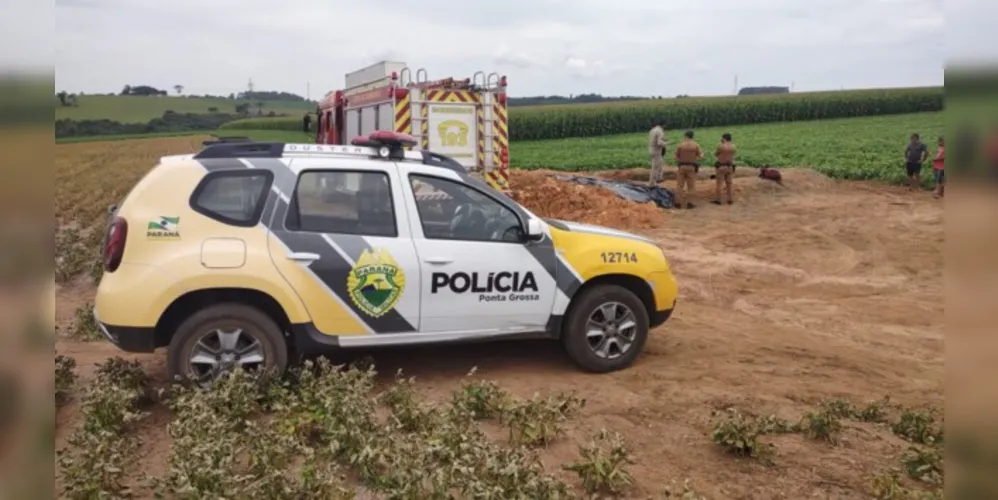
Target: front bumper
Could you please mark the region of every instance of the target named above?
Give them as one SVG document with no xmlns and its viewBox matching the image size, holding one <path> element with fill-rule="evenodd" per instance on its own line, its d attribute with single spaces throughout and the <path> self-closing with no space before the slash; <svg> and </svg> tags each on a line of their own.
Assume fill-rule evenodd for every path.
<svg viewBox="0 0 998 500">
<path fill-rule="evenodd" d="M 96 307 L 92 311 L 95 322 L 102 334 L 112 343 L 122 350 L 127 352 L 138 353 L 149 353 L 154 352 L 156 344 L 155 339 L 155 328 L 149 327 L 128 327 L 104 324 L 99 318 Z"/>
<path fill-rule="evenodd" d="M 674 300 L 672 307 L 668 309 L 661 311 L 655 311 L 650 314 L 650 320 L 649 327 L 654 328 L 660 326 L 666 322 L 672 315 L 675 308 L 676 303 Z"/>
</svg>

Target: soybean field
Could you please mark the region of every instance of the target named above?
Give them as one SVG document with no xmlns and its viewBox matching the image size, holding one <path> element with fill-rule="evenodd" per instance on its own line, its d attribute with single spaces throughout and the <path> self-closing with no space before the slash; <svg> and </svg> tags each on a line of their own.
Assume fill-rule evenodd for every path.
<svg viewBox="0 0 998 500">
<path fill-rule="evenodd" d="M 695 129 L 695 137 L 705 153 L 703 165 L 712 165 L 715 160 L 713 152 L 723 133 L 730 132 L 738 149 L 736 166 L 810 167 L 831 177 L 858 180 L 876 179 L 897 182 L 906 179 L 901 157 L 911 133 L 919 133 L 931 150 L 935 151 L 935 139 L 944 132 L 943 113 L 937 112 L 902 115 L 749 125 Z M 513 168 L 591 171 L 648 166 L 647 144 L 649 135 L 643 133 L 543 141 L 522 141 L 511 144 L 510 162 Z M 666 131 L 671 151 L 682 137 L 683 129 Z"/>
</svg>

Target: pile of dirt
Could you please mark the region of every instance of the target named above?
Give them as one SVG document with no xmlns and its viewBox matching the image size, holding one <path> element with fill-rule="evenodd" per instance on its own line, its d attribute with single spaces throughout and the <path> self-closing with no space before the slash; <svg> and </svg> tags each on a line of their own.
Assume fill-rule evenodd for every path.
<svg viewBox="0 0 998 500">
<path fill-rule="evenodd" d="M 788 190 L 797 192 L 826 190 L 834 186 L 835 181 L 821 173 L 808 168 L 790 168 L 778 169 L 782 177 L 782 185 L 758 177 L 759 169 L 751 167 L 741 167 L 735 170 L 733 188 L 735 197 L 741 200 L 747 200 L 769 196 Z M 631 182 L 646 183 L 648 179 L 649 169 L 643 168 L 597 172 L 596 176 L 609 180 Z M 699 171 L 694 199 L 701 201 L 713 198 L 716 181 L 711 177 L 714 172 L 713 167 L 702 167 Z M 663 181 L 660 185 L 669 189 L 675 189 L 676 185 L 675 167 L 666 167 Z"/>
<path fill-rule="evenodd" d="M 586 186 L 558 180 L 549 176 L 555 172 L 545 171 L 527 171 L 513 170 L 510 179 L 514 199 L 539 216 L 566 220 L 610 227 L 625 230 L 648 229 L 659 226 L 665 214 L 664 210 L 651 203 L 642 204 L 624 200 L 609 190 L 594 186 Z"/>
</svg>

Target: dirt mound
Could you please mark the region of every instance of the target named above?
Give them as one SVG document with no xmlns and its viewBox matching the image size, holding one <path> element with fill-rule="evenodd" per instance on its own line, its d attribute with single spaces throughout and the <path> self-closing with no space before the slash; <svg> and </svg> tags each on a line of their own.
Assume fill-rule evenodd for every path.
<svg viewBox="0 0 998 500">
<path fill-rule="evenodd" d="M 748 200 L 770 196 L 788 191 L 796 192 L 825 190 L 833 186 L 835 181 L 820 173 L 810 169 L 798 168 L 779 169 L 782 177 L 782 186 L 770 180 L 758 178 L 759 169 L 748 167 L 742 167 L 735 170 L 733 188 L 735 197 L 742 200 Z M 617 181 L 646 183 L 649 176 L 649 169 L 636 168 L 632 169 L 597 172 L 593 175 L 601 178 Z M 712 199 L 716 183 L 712 176 L 715 170 L 711 167 L 702 167 L 699 172 L 694 200 Z M 669 189 L 675 189 L 676 172 L 674 167 L 665 167 L 664 180 L 660 185 Z"/>
<path fill-rule="evenodd" d="M 513 170 L 511 178 L 514 199 L 539 216 L 555 218 L 616 228 L 624 230 L 650 229 L 661 225 L 665 211 L 652 203 L 641 204 L 622 199 L 611 191 L 598 187 L 581 185 L 558 180 L 550 177 L 553 172 L 547 171 L 519 171 Z"/>
</svg>

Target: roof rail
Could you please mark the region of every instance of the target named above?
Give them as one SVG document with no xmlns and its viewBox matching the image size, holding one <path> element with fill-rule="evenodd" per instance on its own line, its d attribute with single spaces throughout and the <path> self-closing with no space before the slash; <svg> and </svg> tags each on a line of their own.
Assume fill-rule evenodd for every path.
<svg viewBox="0 0 998 500">
<path fill-rule="evenodd" d="M 230 158 L 252 157 L 261 158 L 280 158 L 283 154 L 285 143 L 281 142 L 250 142 L 223 142 L 210 145 L 194 156 L 195 159 Z"/>
<path fill-rule="evenodd" d="M 315 157 L 338 157 L 349 156 L 369 158 L 379 158 L 378 149 L 368 146 L 348 145 L 327 145 L 303 143 L 251 142 L 221 142 L 210 145 L 195 155 L 193 159 L 254 158 Z M 391 158 L 398 160 L 418 161 L 425 165 L 444 168 L 459 173 L 467 173 L 467 169 L 454 159 L 444 155 L 424 150 L 404 151 L 402 158 Z"/>
</svg>

